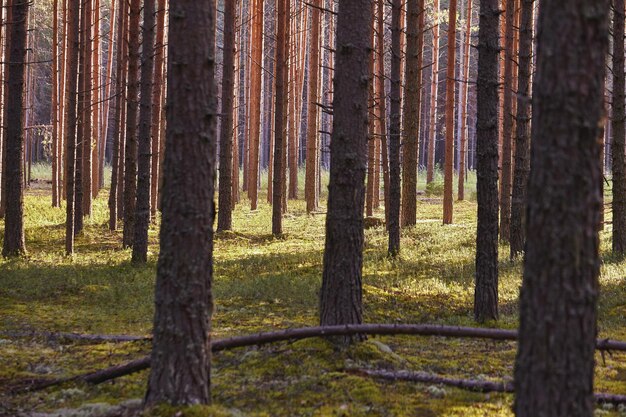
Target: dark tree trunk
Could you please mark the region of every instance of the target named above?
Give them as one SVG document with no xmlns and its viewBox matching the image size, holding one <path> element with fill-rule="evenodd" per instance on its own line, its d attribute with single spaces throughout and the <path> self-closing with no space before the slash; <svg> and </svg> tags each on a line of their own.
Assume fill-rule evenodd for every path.
<svg viewBox="0 0 626 417">
<path fill-rule="evenodd" d="M 621 254 L 626 253 L 626 170 L 625 146 L 626 138 L 625 121 L 626 117 L 625 108 L 625 74 L 624 67 L 625 63 L 624 52 L 625 20 L 625 7 L 624 0 L 613 0 L 614 4 L 613 31 L 613 63 L 612 67 L 613 79 L 612 116 L 611 120 L 613 136 L 611 147 L 612 165 L 612 203 L 613 219 L 612 248 L 613 252 Z"/>
<path fill-rule="evenodd" d="M 119 172 L 124 169 L 120 158 L 121 138 L 120 122 L 122 115 L 123 99 L 124 95 L 123 84 L 124 71 L 123 52 L 123 48 L 125 28 L 124 25 L 126 8 L 126 4 L 124 0 L 120 0 L 118 7 L 116 44 L 117 42 L 115 80 L 116 85 L 115 104 L 115 114 L 112 125 L 113 127 L 112 136 L 113 140 L 112 147 L 112 166 L 111 185 L 108 202 L 109 212 L 109 228 L 112 232 L 117 229 L 118 211 L 118 190 L 122 185 L 119 181 Z M 109 42 L 113 42 L 112 38 Z"/>
<path fill-rule="evenodd" d="M 141 96 L 138 133 L 138 168 L 134 239 L 132 258 L 133 263 L 146 263 L 148 248 L 148 230 L 150 222 L 150 206 L 152 147 L 151 135 L 152 125 L 152 89 L 154 69 L 155 19 L 155 0 L 144 0 L 142 31 L 141 83 Z"/>
<path fill-rule="evenodd" d="M 277 41 L 275 58 L 276 68 L 275 90 L 274 137 L 273 179 L 272 212 L 272 234 L 276 236 L 283 234 L 282 226 L 284 182 L 284 145 L 286 144 L 287 118 L 287 107 L 288 67 L 289 28 L 288 26 L 289 0 L 277 0 Z"/>
<path fill-rule="evenodd" d="M 498 77 L 499 33 L 499 7 L 498 0 L 480 0 L 479 41 L 478 47 L 477 104 L 477 191 L 478 217 L 477 233 L 474 314 L 476 320 L 480 322 L 498 319 L 498 139 L 498 111 L 499 99 L 498 95 L 499 81 Z"/>
<path fill-rule="evenodd" d="M 319 7 L 320 5 L 320 0 L 313 0 L 313 3 L 316 7 L 311 8 L 311 32 L 309 53 L 308 106 L 307 131 L 306 138 L 305 196 L 308 214 L 317 209 L 318 194 L 316 185 L 317 169 L 317 153 L 319 152 L 318 125 L 318 106 L 316 103 L 320 102 L 319 97 L 319 78 L 320 30 L 321 20 Z"/>
<path fill-rule="evenodd" d="M 453 170 L 454 150 L 454 125 L 455 97 L 456 37 L 456 18 L 457 0 L 450 0 L 448 17 L 447 56 L 446 99 L 445 97 L 445 147 L 444 170 L 443 224 L 452 224 L 453 220 L 453 180 L 454 174 Z"/>
<path fill-rule="evenodd" d="M 402 27 L 401 16 L 402 0 L 392 0 L 391 44 L 391 67 L 390 78 L 391 84 L 390 95 L 389 148 L 389 202 L 387 206 L 389 212 L 387 220 L 389 237 L 388 248 L 389 255 L 394 256 L 400 251 L 400 206 L 401 202 L 400 153 L 401 119 L 401 65 L 402 61 L 401 38 Z"/>
<path fill-rule="evenodd" d="M 420 119 L 421 112 L 423 40 L 424 28 L 424 0 L 408 0 L 407 5 L 407 46 L 405 68 L 405 76 L 406 80 L 404 110 L 404 128 L 405 132 L 403 149 L 402 194 L 402 226 L 412 226 L 416 224 L 416 214 L 418 163 Z"/>
<path fill-rule="evenodd" d="M 79 18 L 80 0 L 69 0 L 68 8 L 67 61 L 67 78 L 65 83 L 67 104 L 66 107 L 66 125 L 64 141 L 66 145 L 66 223 L 66 254 L 71 255 L 74 250 L 74 189 L 76 158 L 77 124 L 77 108 L 78 86 L 77 80 L 79 51 Z"/>
<path fill-rule="evenodd" d="M 5 147 L 5 162 L 3 175 L 6 179 L 4 183 L 6 187 L 4 194 L 6 201 L 3 253 L 3 257 L 13 257 L 25 254 L 24 219 L 24 194 L 23 185 L 24 175 L 22 163 L 22 157 L 24 150 L 25 121 L 24 88 L 26 64 L 29 0 L 13 0 L 11 8 L 12 18 L 10 27 L 11 41 L 7 46 L 10 50 L 9 54 L 10 60 L 7 87 L 7 109 Z"/>
<path fill-rule="evenodd" d="M 530 169 L 530 124 L 531 94 L 532 49 L 533 35 L 532 31 L 533 25 L 533 5 L 535 0 L 521 0 L 521 14 L 519 44 L 519 55 L 518 60 L 519 64 L 517 102 L 516 133 L 515 160 L 513 189 L 511 211 L 510 240 L 510 256 L 512 260 L 524 251 L 527 198 L 527 186 Z"/>
<path fill-rule="evenodd" d="M 601 147 L 598 139 L 604 114 L 604 82 L 609 26 L 609 0 L 568 0 L 541 3 L 538 26 L 537 70 L 533 89 L 531 169 L 528 196 L 527 248 L 520 300 L 520 329 L 515 371 L 516 398 L 514 408 L 518 417 L 590 417 L 594 415 L 594 399 L 593 390 L 595 341 L 597 330 L 598 277 L 600 268 L 598 222 L 602 208 L 601 167 Z"/>
<path fill-rule="evenodd" d="M 80 10 L 79 45 L 78 89 L 77 108 L 77 135 L 75 168 L 74 189 L 74 234 L 75 236 L 81 233 L 84 225 L 83 216 L 83 167 L 85 132 L 85 113 L 90 107 L 85 105 L 86 101 L 85 91 L 89 88 L 86 79 L 86 57 L 85 44 L 86 40 L 85 33 L 86 15 L 85 11 L 86 7 L 86 0 L 82 0 Z"/>
<path fill-rule="evenodd" d="M 149 405 L 163 402 L 178 405 L 206 404 L 210 402 L 210 326 L 212 307 L 211 295 L 214 206 L 214 183 L 216 175 L 216 89 L 214 85 L 216 1 L 170 0 L 168 86 L 166 113 L 167 125 L 164 166 L 163 173 L 161 246 L 157 272 L 153 349 L 151 359 L 152 366 L 145 402 Z"/>
<path fill-rule="evenodd" d="M 163 84 L 165 53 L 164 40 L 165 28 L 166 0 L 158 0 L 156 16 L 157 16 L 156 36 L 154 58 L 154 77 L 152 89 L 152 115 L 151 138 L 152 142 L 151 169 L 151 202 L 150 206 L 151 218 L 154 222 L 158 209 L 159 186 L 161 153 L 160 151 L 161 144 L 164 139 L 161 135 L 160 128 L 163 110 L 162 106 L 163 92 L 164 88 Z"/>
<path fill-rule="evenodd" d="M 128 24 L 129 39 L 128 44 L 128 79 L 126 125 L 125 162 L 124 187 L 124 216 L 123 247 L 132 247 L 133 245 L 136 216 L 137 170 L 138 136 L 138 115 L 140 80 L 139 75 L 140 49 L 140 35 L 139 37 L 141 4 L 141 0 L 130 0 L 130 16 Z"/>
<path fill-rule="evenodd" d="M 336 68 L 334 80 L 333 123 L 331 151 L 330 177 L 323 275 L 320 308 L 320 324 L 325 325 L 362 323 L 362 270 L 364 237 L 363 224 L 368 128 L 369 63 L 371 48 L 370 26 L 372 6 L 371 0 L 341 0 L 339 4 L 336 37 Z M 339 338 L 338 343 L 346 344 L 362 338 L 356 335 Z"/>
<path fill-rule="evenodd" d="M 234 63 L 235 53 L 235 35 L 236 1 L 225 2 L 224 23 L 224 50 L 223 65 L 221 122 L 219 166 L 219 206 L 217 231 L 232 230 L 233 186 L 233 163 L 239 163 L 233 160 L 233 142 L 234 88 L 235 67 Z"/>
<path fill-rule="evenodd" d="M 92 81 L 92 0 L 86 0 L 83 4 L 84 17 L 82 30 L 83 36 L 83 44 L 81 47 L 84 55 L 84 59 L 82 69 L 84 73 L 84 86 L 81 92 L 83 95 L 82 132 L 81 146 L 82 146 L 81 170 L 82 204 L 82 211 L 81 216 L 91 216 L 92 204 L 92 142 L 93 138 L 92 133 L 92 90 L 97 87 Z M 79 232 L 83 230 L 83 221 L 81 218 Z"/>
</svg>

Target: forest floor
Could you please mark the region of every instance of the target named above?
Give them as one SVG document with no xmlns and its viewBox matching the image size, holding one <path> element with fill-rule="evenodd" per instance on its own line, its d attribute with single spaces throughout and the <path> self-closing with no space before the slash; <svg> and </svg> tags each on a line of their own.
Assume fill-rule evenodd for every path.
<svg viewBox="0 0 626 417">
<path fill-rule="evenodd" d="M 26 233 L 28 257 L 21 260 L 0 260 L 0 416 L 15 416 L 74 409 L 50 416 L 108 416 L 115 405 L 143 397 L 146 387 L 147 371 L 95 386 L 72 383 L 33 393 L 15 393 L 10 390 L 28 379 L 65 377 L 126 362 L 148 354 L 149 342 L 87 344 L 50 340 L 36 332 L 74 332 L 90 334 L 150 335 L 153 316 L 153 291 L 158 247 L 156 226 L 150 229 L 150 262 L 144 267 L 131 266 L 129 250 L 121 250 L 121 233 L 107 231 L 106 191 L 94 203 L 94 214 L 77 240 L 75 257 L 64 256 L 64 210 L 50 208 L 48 189 L 31 189 L 26 196 Z M 315 339 L 221 352 L 214 354 L 212 380 L 213 407 L 192 407 L 176 416 L 510 416 L 513 395 L 476 393 L 426 384 L 380 381 L 343 372 L 348 367 L 423 371 L 443 376 L 501 381 L 512 378 L 516 344 L 512 342 L 398 336 L 376 337 L 345 351 L 335 351 L 329 341 Z M 290 201 L 283 239 L 271 237 L 271 208 L 263 201 L 258 211 L 251 212 L 245 201 L 234 211 L 234 232 L 216 234 L 215 251 L 213 338 L 289 328 L 316 325 L 324 240 L 324 212 L 307 216 L 303 202 Z M 418 226 L 402 231 L 402 253 L 396 261 L 386 257 L 387 238 L 383 228 L 367 229 L 363 272 L 365 321 L 369 323 L 424 323 L 476 326 L 472 318 L 476 202 L 468 201 L 455 204 L 455 225 L 443 227 L 441 223 L 442 204 L 432 197 L 418 203 Z M 602 234 L 603 259 L 599 313 L 600 337 L 626 340 L 626 261 L 610 256 L 610 223 Z M 508 247 L 500 247 L 500 321 L 489 326 L 510 329 L 517 327 L 518 293 L 521 280 L 521 262 L 508 261 Z M 626 354 L 597 355 L 596 392 L 626 393 Z M 151 416 L 174 416 L 174 409 L 164 408 L 151 411 Z M 599 407 L 597 415 L 618 416 L 626 413 Z M 23 332 L 35 332 L 32 336 L 15 337 Z"/>
</svg>

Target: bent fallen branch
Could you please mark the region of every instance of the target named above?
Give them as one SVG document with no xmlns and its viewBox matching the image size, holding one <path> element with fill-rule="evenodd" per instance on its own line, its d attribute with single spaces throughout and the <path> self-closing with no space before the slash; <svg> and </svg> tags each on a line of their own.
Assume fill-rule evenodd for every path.
<svg viewBox="0 0 626 417">
<path fill-rule="evenodd" d="M 422 372 L 398 371 L 400 372 L 385 371 L 362 369 L 347 369 L 346 372 L 354 375 L 370 377 L 392 381 L 403 381 L 444 385 L 462 389 L 485 393 L 491 392 L 510 393 L 514 393 L 514 387 L 512 382 L 503 382 L 487 381 L 464 379 L 452 379 Z M 605 393 L 593 394 L 597 403 L 610 403 L 615 405 L 626 404 L 626 395 L 606 394 Z"/>
<path fill-rule="evenodd" d="M 214 352 L 241 347 L 261 345 L 284 341 L 293 341 L 316 337 L 344 336 L 357 334 L 380 335 L 410 335 L 484 339 L 506 341 L 517 341 L 517 331 L 513 330 L 433 325 L 423 324 L 419 325 L 399 324 L 362 324 L 357 325 L 322 326 L 299 328 L 234 337 L 212 341 L 212 351 Z M 45 381 L 34 381 L 26 390 L 34 391 L 73 381 L 79 381 L 96 384 L 144 370 L 150 367 L 150 357 L 146 356 L 128 363 L 69 378 Z M 596 349 L 602 351 L 626 351 L 626 342 L 617 341 L 606 339 L 598 339 L 596 345 Z"/>
</svg>

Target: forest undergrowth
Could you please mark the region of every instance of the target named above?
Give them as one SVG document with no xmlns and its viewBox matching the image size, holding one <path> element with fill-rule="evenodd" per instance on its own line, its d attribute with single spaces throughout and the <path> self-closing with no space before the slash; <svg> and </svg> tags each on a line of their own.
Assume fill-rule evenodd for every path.
<svg viewBox="0 0 626 417">
<path fill-rule="evenodd" d="M 95 386 L 72 383 L 34 393 L 17 393 L 12 390 L 26 380 L 65 377 L 136 359 L 150 352 L 149 342 L 87 344 L 49 339 L 41 332 L 73 332 L 89 334 L 150 335 L 153 317 L 153 292 L 158 246 L 158 226 L 151 226 L 149 263 L 138 268 L 130 263 L 130 251 L 121 249 L 121 231 L 109 232 L 106 191 L 94 201 L 94 213 L 76 243 L 76 255 L 70 259 L 64 255 L 64 210 L 51 208 L 48 188 L 34 186 L 25 196 L 27 258 L 0 262 L 0 415 L 15 416 L 31 412 L 48 413 L 61 409 L 74 409 L 57 415 L 94 416 L 111 415 L 112 406 L 141 398 L 145 392 L 147 371 Z M 483 394 L 426 384 L 380 381 L 343 372 L 349 368 L 422 371 L 448 377 L 508 381 L 512 379 L 516 343 L 424 337 L 376 337 L 345 351 L 337 351 L 324 339 L 312 339 L 253 348 L 241 348 L 214 354 L 212 382 L 214 407 L 191 407 L 178 414 L 171 407 L 152 410 L 149 415 L 172 416 L 511 416 L 512 395 Z M 216 234 L 215 250 L 213 338 L 316 325 L 324 240 L 324 211 L 307 216 L 303 201 L 289 201 L 283 238 L 271 236 L 271 209 L 263 194 L 259 210 L 251 212 L 245 201 L 234 211 L 234 231 Z M 418 205 L 418 225 L 402 231 L 402 253 L 395 261 L 387 258 L 387 239 L 383 226 L 366 230 L 363 279 L 365 323 L 424 323 L 475 326 L 472 315 L 476 205 L 472 200 L 454 204 L 455 225 L 441 226 L 442 203 L 437 196 L 421 196 Z M 600 337 L 626 340 L 626 260 L 610 256 L 610 213 L 606 213 L 606 228 L 601 235 L 603 258 L 599 322 Z M 487 326 L 511 329 L 517 327 L 518 293 L 521 282 L 521 262 L 508 260 L 508 247 L 500 246 L 500 320 Z M 596 392 L 626 393 L 626 354 L 597 355 Z M 626 410 L 598 408 L 597 415 L 626 415 Z"/>
</svg>

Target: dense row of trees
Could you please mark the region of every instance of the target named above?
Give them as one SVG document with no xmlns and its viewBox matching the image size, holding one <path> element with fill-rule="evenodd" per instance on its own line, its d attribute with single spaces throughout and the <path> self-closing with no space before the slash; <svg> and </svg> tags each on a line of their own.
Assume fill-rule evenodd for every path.
<svg viewBox="0 0 626 417">
<path fill-rule="evenodd" d="M 258 208 L 261 166 L 269 166 L 268 201 L 273 205 L 272 232 L 280 236 L 288 198 L 298 198 L 297 167 L 306 161 L 305 194 L 308 212 L 318 209 L 322 166 L 330 168 L 320 309 L 321 325 L 362 323 L 362 273 L 365 213 L 371 216 L 383 196 L 391 257 L 401 253 L 401 228 L 416 224 L 417 168 L 423 161 L 431 182 L 437 155 L 434 137 L 445 137 L 442 158 L 444 170 L 443 224 L 453 223 L 454 169 L 459 173 L 458 199 L 464 198 L 464 170 L 476 166 L 478 214 L 474 318 L 480 322 L 498 319 L 498 241 L 509 242 L 513 258 L 525 252 L 519 348 L 516 364 L 516 415 L 591 416 L 593 412 L 593 369 L 599 266 L 599 228 L 602 210 L 603 123 L 610 1 L 606 0 L 540 1 L 525 0 L 433 1 L 313 0 L 228 0 L 217 5 L 215 0 L 119 0 L 109 3 L 108 43 L 104 41 L 100 0 L 53 0 L 51 142 L 53 206 L 66 202 L 66 252 L 72 255 L 73 243 L 103 184 L 107 151 L 113 168 L 109 198 L 111 230 L 123 219 L 123 247 L 132 247 L 133 262 L 146 263 L 148 225 L 162 209 L 152 366 L 146 403 L 196 404 L 210 402 L 210 332 L 214 196 L 219 152 L 219 230 L 232 229 L 231 212 L 245 190 L 252 210 Z M 4 0 L 5 63 L 3 67 L 2 201 L 5 229 L 3 256 L 25 254 L 23 211 L 25 160 L 27 69 L 29 7 L 28 0 Z M 622 253 L 626 196 L 624 172 L 624 1 L 615 0 L 613 21 L 612 124 L 611 166 L 614 172 L 614 251 Z M 363 339 L 357 335 L 335 339 L 342 346 Z M 470 136 L 476 149 L 476 161 L 467 162 Z M 430 35 L 430 65 L 425 65 L 426 33 Z M 480 9 L 477 35 L 472 30 L 472 17 Z M 471 39 L 476 39 L 478 54 L 472 57 Z M 444 83 L 439 82 L 439 67 L 445 67 Z M 441 124 L 436 103 L 444 103 Z M 423 76 L 431 66 L 430 83 Z M 445 49 L 438 40 L 445 33 Z"/>
</svg>

